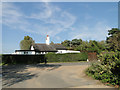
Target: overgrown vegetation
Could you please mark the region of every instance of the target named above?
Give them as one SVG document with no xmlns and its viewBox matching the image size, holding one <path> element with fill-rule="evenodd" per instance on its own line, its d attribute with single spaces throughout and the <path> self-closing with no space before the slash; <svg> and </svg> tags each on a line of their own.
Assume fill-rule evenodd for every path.
<svg viewBox="0 0 120 90">
<path fill-rule="evenodd" d="M 100 62 L 93 63 L 91 67 L 87 69 L 86 74 L 87 72 L 87 75 L 91 76 L 96 79 L 100 80 L 104 83 L 113 84 L 111 85 L 116 85 L 120 86 L 120 30 L 116 28 L 111 29 L 113 30 L 108 30 L 108 35 L 109 35 L 106 40 L 106 45 L 104 47 L 105 49 L 98 53 L 98 57 L 100 61 Z"/>
<path fill-rule="evenodd" d="M 87 74 L 98 80 L 100 80 L 105 83 L 109 83 L 113 85 L 120 85 L 120 52 L 114 53 L 113 55 L 113 51 L 112 53 L 101 54 L 100 58 L 101 62 L 99 62 L 93 63 L 91 67 L 87 69 L 89 70 L 86 71 Z"/>
</svg>

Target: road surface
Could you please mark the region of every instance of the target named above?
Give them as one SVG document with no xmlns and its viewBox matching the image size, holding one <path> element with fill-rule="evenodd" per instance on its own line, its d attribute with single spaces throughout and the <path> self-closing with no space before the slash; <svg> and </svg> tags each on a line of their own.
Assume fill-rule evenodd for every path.
<svg viewBox="0 0 120 90">
<path fill-rule="evenodd" d="M 45 65 L 37 64 L 39 65 L 20 65 L 4 66 L 3 69 L 3 88 L 37 88 L 111 88 L 110 86 L 106 86 L 99 81 L 97 80 L 95 80 L 85 75 L 85 71 L 90 65 L 91 64 L 86 62 L 82 62 L 80 63 L 53 63 Z"/>
</svg>

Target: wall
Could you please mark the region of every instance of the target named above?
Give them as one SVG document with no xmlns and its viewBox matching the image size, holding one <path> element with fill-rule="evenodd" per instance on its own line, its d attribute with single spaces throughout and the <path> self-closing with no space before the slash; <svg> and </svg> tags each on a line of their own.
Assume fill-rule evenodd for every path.
<svg viewBox="0 0 120 90">
<path fill-rule="evenodd" d="M 28 52 L 28 54 L 35 54 L 35 51 L 18 51 L 14 54 L 24 54 L 24 52 Z"/>
<path fill-rule="evenodd" d="M 58 50 L 57 54 L 58 53 L 80 53 L 80 51 L 76 51 L 68 50 Z"/>
</svg>

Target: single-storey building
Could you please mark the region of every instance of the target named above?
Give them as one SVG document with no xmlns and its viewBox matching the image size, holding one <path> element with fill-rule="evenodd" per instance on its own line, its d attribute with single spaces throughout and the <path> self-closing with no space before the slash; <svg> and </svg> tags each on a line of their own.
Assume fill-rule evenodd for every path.
<svg viewBox="0 0 120 90">
<path fill-rule="evenodd" d="M 47 54 L 49 52 L 53 52 L 57 54 L 60 53 L 80 53 L 80 51 L 67 50 L 67 48 L 61 44 L 52 44 L 52 46 L 49 42 L 49 40 L 50 40 L 48 35 L 47 34 L 46 43 L 47 44 L 38 43 L 34 43 L 36 44 L 31 45 L 31 50 L 15 50 L 15 53 L 13 54 L 34 54 L 32 55 L 37 54 Z"/>
</svg>

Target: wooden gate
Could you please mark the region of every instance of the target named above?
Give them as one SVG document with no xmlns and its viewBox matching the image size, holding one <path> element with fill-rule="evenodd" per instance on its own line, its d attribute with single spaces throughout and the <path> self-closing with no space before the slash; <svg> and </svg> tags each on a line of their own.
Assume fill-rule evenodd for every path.
<svg viewBox="0 0 120 90">
<path fill-rule="evenodd" d="M 88 52 L 88 59 L 89 61 L 93 61 L 97 60 L 97 56 L 96 52 Z"/>
</svg>

